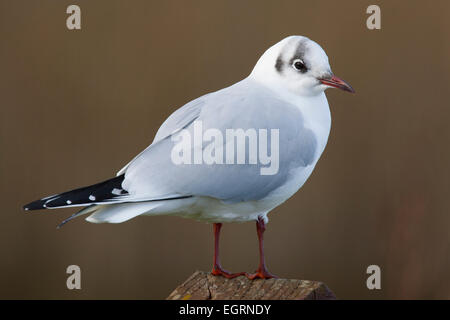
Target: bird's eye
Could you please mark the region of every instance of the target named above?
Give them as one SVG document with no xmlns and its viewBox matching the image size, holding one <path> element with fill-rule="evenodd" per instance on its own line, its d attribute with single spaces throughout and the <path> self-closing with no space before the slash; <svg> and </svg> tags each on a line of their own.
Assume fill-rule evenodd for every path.
<svg viewBox="0 0 450 320">
<path fill-rule="evenodd" d="M 305 72 L 307 71 L 307 68 L 303 61 L 300 59 L 295 59 L 293 62 L 292 66 L 297 70 L 298 70 L 304 73 Z"/>
</svg>

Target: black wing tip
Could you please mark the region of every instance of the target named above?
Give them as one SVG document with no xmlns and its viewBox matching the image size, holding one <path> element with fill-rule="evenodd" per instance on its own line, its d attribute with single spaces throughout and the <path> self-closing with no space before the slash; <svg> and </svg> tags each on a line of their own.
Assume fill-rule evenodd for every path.
<svg viewBox="0 0 450 320">
<path fill-rule="evenodd" d="M 92 185 L 57 194 L 31 202 L 23 207 L 24 211 L 52 208 L 83 205 L 89 205 L 95 202 L 101 202 L 105 200 L 109 200 L 128 194 L 127 190 L 123 190 L 121 186 L 125 176 L 122 174 L 111 179 Z M 115 192 L 116 188 L 118 192 Z"/>
<path fill-rule="evenodd" d="M 38 210 L 42 209 L 46 209 L 45 203 L 46 201 L 41 200 L 37 200 L 32 202 L 31 202 L 23 206 L 23 210 L 26 211 Z"/>
</svg>

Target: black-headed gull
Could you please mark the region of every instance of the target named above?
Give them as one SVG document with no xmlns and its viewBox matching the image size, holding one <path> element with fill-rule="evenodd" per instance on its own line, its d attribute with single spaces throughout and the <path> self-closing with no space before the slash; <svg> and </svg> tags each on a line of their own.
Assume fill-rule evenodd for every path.
<svg viewBox="0 0 450 320">
<path fill-rule="evenodd" d="M 343 80 L 333 75 L 325 52 L 317 43 L 303 36 L 290 36 L 272 46 L 261 56 L 250 75 L 243 80 L 227 88 L 207 94 L 188 103 L 173 113 L 160 127 L 151 145 L 139 154 L 112 179 L 90 186 L 47 197 L 24 206 L 25 210 L 47 209 L 78 206 L 87 206 L 64 221 L 61 225 L 80 215 L 89 214 L 86 220 L 95 223 L 120 223 L 141 215 L 175 215 L 213 223 L 215 240 L 214 263 L 212 273 L 230 278 L 243 274 L 250 278 L 271 278 L 264 261 L 263 238 L 268 213 L 293 195 L 308 179 L 326 145 L 330 130 L 331 120 L 329 107 L 324 91 L 331 86 L 350 92 L 354 92 L 351 86 Z M 223 222 L 256 221 L 261 263 L 255 274 L 230 273 L 222 269 L 219 259 L 219 234 Z"/>
</svg>

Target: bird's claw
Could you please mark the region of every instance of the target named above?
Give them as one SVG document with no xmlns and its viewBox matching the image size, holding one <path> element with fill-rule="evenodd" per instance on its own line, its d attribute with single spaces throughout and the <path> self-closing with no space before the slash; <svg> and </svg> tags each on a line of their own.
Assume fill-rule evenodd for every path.
<svg viewBox="0 0 450 320">
<path fill-rule="evenodd" d="M 246 272 L 232 273 L 229 272 L 225 270 L 220 266 L 216 265 L 217 266 L 214 266 L 211 272 L 212 275 L 217 276 L 222 276 L 226 278 L 231 279 L 236 277 L 245 275 L 246 277 L 247 273 Z"/>
<path fill-rule="evenodd" d="M 267 269 L 258 269 L 255 273 L 251 274 L 246 273 L 245 275 L 249 280 L 260 279 L 266 279 L 277 278 L 279 277 L 275 275 L 270 273 Z"/>
</svg>

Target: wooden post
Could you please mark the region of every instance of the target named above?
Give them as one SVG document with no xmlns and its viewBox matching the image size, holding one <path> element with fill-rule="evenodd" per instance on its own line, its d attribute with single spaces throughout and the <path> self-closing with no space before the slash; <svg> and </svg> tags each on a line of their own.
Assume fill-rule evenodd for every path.
<svg viewBox="0 0 450 320">
<path fill-rule="evenodd" d="M 243 276 L 232 279 L 227 279 L 220 276 L 214 276 L 209 273 L 197 271 L 183 283 L 174 290 L 166 300 L 328 300 L 337 299 L 331 291 L 324 283 L 315 281 L 286 279 L 250 280 Z"/>
</svg>

